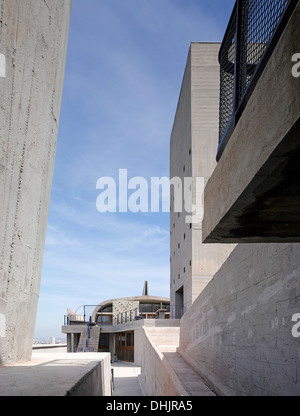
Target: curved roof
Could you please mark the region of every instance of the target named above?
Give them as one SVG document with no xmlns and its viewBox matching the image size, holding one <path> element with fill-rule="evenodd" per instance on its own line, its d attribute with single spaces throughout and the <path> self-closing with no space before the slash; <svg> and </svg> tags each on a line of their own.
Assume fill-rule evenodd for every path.
<svg viewBox="0 0 300 416">
<path fill-rule="evenodd" d="M 137 296 L 118 298 L 106 300 L 98 304 L 96 308 L 94 310 L 92 314 L 94 320 L 97 313 L 100 309 L 105 308 L 113 304 L 113 302 L 118 301 L 138 301 L 141 303 L 158 303 L 156 302 L 170 303 L 170 299 L 165 297 L 155 296 L 145 295 L 147 296 Z"/>
<path fill-rule="evenodd" d="M 145 281 L 142 296 L 135 296 L 129 297 L 117 298 L 106 300 L 98 304 L 94 310 L 92 314 L 92 319 L 95 320 L 96 315 L 99 310 L 107 307 L 113 304 L 113 302 L 118 301 L 138 301 L 141 303 L 158 303 L 156 302 L 170 303 L 170 299 L 166 297 L 154 296 L 149 295 L 148 292 L 148 281 Z"/>
</svg>

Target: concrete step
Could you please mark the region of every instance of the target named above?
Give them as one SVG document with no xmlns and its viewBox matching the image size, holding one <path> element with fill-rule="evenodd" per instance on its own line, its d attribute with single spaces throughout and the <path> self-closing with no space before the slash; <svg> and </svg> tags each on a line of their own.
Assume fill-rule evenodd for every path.
<svg viewBox="0 0 300 416">
<path fill-rule="evenodd" d="M 174 352 L 164 352 L 163 354 L 181 382 L 185 390 L 192 396 L 216 396 L 216 394 L 207 386 L 203 380 L 189 365 L 178 353 Z"/>
<path fill-rule="evenodd" d="M 188 394 L 192 396 L 215 396 L 215 393 L 206 385 L 204 381 L 190 366 L 177 351 L 179 344 L 180 328 L 147 328 L 147 332 L 150 342 L 161 352 L 176 375 L 181 385 Z"/>
</svg>

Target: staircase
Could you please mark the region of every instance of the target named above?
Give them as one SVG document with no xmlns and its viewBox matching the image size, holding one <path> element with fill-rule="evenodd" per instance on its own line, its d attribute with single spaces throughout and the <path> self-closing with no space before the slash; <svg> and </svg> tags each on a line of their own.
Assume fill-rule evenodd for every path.
<svg viewBox="0 0 300 416">
<path fill-rule="evenodd" d="M 80 339 L 78 345 L 77 352 L 98 352 L 99 341 L 100 335 L 100 327 L 98 326 L 91 326 L 90 329 L 90 335 L 86 345 L 87 334 L 88 328 L 85 330 L 81 332 Z"/>
<path fill-rule="evenodd" d="M 173 380 L 174 387 L 179 395 L 188 396 L 214 396 L 216 395 L 206 384 L 202 378 L 184 359 L 182 355 L 178 353 L 179 342 L 180 338 L 180 327 L 149 327 L 147 328 L 143 327 L 149 341 L 153 348 L 157 353 L 161 360 L 161 364 L 168 375 L 170 380 Z M 162 396 L 168 395 L 164 389 Z"/>
</svg>

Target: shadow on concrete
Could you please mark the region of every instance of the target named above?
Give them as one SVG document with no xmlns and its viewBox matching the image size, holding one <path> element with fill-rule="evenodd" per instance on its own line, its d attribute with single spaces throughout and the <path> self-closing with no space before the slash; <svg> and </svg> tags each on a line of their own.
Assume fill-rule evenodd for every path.
<svg viewBox="0 0 300 416">
<path fill-rule="evenodd" d="M 185 360 L 176 352 L 163 352 L 163 363 L 165 359 L 168 364 L 172 369 L 178 379 L 178 385 L 182 384 L 181 385 L 183 391 L 186 391 L 187 395 L 194 396 L 217 396 L 206 384 L 199 374 L 195 372 Z"/>
<path fill-rule="evenodd" d="M 38 357 L 29 362 L 21 364 L 2 366 L 0 368 L 0 396 L 56 396 L 79 395 L 78 393 L 82 393 L 82 395 L 95 395 L 93 390 L 97 389 L 101 391 L 101 359 L 74 358 L 48 359 L 48 360 Z M 97 386 L 93 387 L 93 382 L 95 385 L 95 379 Z"/>
</svg>

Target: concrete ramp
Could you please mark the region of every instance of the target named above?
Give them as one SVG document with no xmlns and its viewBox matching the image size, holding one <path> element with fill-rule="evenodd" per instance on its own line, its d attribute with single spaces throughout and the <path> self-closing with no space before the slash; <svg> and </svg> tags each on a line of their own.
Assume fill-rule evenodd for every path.
<svg viewBox="0 0 300 416">
<path fill-rule="evenodd" d="M 178 395 L 187 396 L 216 396 L 216 394 L 206 385 L 204 381 L 186 362 L 176 351 L 179 345 L 180 327 L 161 328 L 155 327 L 151 328 L 144 328 L 146 335 L 153 348 L 157 353 L 160 358 L 165 371 L 168 373 L 169 377 L 164 380 L 172 380 Z M 158 368 L 157 366 L 153 366 L 153 368 Z"/>
</svg>

